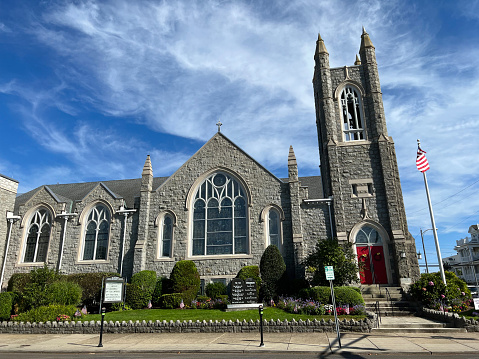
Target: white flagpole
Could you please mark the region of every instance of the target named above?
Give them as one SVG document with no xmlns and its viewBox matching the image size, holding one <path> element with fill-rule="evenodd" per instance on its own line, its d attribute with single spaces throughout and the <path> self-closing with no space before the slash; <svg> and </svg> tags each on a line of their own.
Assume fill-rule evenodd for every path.
<svg viewBox="0 0 479 359">
<path fill-rule="evenodd" d="M 428 186 L 426 174 L 426 172 L 421 172 L 423 173 L 426 192 L 429 209 L 432 227 L 433 232 L 435 241 L 436 248 L 439 267 L 441 277 L 444 284 L 446 285 L 446 280 L 443 265 L 440 249 L 435 222 L 433 212 Z M 418 147 L 420 143 L 418 139 Z"/>
</svg>

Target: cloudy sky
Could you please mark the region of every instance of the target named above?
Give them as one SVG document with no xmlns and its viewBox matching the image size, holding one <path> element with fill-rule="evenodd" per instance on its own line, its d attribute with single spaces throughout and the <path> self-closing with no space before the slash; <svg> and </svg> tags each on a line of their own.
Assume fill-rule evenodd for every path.
<svg viewBox="0 0 479 359">
<path fill-rule="evenodd" d="M 155 176 L 169 176 L 215 133 L 218 119 L 223 123 L 222 132 L 279 177 L 287 177 L 287 157 L 289 145 L 294 145 L 301 175 L 317 175 L 319 171 L 312 83 L 315 42 L 319 31 L 329 49 L 331 67 L 352 65 L 360 44 L 361 26 L 366 28 L 376 48 L 389 133 L 395 141 L 410 231 L 420 244 L 419 229 L 431 229 L 422 174 L 415 169 L 416 139 L 420 138 L 431 166 L 428 177 L 443 256 L 454 254 L 455 240 L 466 236 L 469 225 L 479 223 L 479 177 L 477 166 L 479 119 L 479 1 L 340 1 L 336 0 L 270 1 L 53 1 L 4 1 L 0 2 L 0 173 L 20 181 L 19 192 L 25 192 L 43 184 L 134 178 L 139 177 L 146 155 L 151 154 Z M 424 236 L 429 263 L 436 262 L 433 236 L 430 231 Z"/>
</svg>

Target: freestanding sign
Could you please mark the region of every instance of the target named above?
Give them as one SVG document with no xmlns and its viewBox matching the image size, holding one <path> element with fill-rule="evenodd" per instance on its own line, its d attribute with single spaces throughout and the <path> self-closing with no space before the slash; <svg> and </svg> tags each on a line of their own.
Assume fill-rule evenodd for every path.
<svg viewBox="0 0 479 359">
<path fill-rule="evenodd" d="M 338 340 L 339 348 L 341 348 L 341 344 L 339 328 L 339 324 L 337 316 L 336 306 L 335 299 L 335 295 L 334 291 L 333 282 L 332 282 L 335 278 L 334 274 L 334 270 L 333 266 L 325 266 L 325 271 L 326 279 L 329 280 L 330 284 L 331 295 L 333 307 L 334 314 L 335 318 L 335 322 Z"/>
<path fill-rule="evenodd" d="M 123 289 L 124 283 L 123 278 L 115 277 L 105 278 L 104 285 L 104 290 L 103 303 L 114 303 L 123 302 L 123 293 L 124 293 Z"/>
</svg>

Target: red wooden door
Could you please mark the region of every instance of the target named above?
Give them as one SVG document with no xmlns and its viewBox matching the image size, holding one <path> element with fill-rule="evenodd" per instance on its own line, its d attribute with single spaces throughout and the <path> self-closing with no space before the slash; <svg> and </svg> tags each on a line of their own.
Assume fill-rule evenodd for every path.
<svg viewBox="0 0 479 359">
<path fill-rule="evenodd" d="M 385 262 L 383 246 L 357 246 L 358 261 L 360 265 L 360 279 L 362 284 L 387 284 L 388 282 Z"/>
</svg>

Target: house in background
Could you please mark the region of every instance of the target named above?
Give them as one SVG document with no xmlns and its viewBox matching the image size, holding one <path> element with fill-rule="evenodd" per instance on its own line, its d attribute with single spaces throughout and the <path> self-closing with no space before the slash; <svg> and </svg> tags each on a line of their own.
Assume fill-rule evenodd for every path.
<svg viewBox="0 0 479 359">
<path fill-rule="evenodd" d="M 471 236 L 456 241 L 456 245 L 453 249 L 457 251 L 457 254 L 443 259 L 443 263 L 460 278 L 466 282 L 473 292 L 479 292 L 479 225 L 470 225 L 468 232 Z"/>
</svg>

